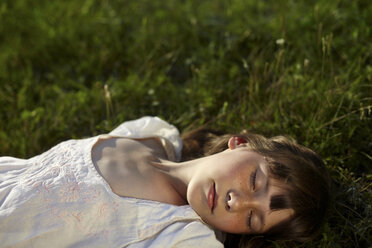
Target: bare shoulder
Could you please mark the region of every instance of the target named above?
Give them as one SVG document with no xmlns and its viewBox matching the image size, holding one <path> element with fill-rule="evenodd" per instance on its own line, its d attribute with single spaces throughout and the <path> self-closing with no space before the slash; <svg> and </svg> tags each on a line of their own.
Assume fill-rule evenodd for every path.
<svg viewBox="0 0 372 248">
<path fill-rule="evenodd" d="M 144 149 L 156 156 L 162 159 L 168 159 L 167 154 L 159 138 L 157 137 L 139 138 L 135 138 L 119 137 L 108 135 L 101 135 L 97 142 L 94 146 L 92 151 L 93 155 L 97 155 L 104 150 L 110 151 L 116 154 L 110 154 L 113 155 L 123 153 L 128 155 L 132 152 L 139 151 L 143 151 Z"/>
<path fill-rule="evenodd" d="M 163 159 L 167 159 L 166 153 L 162 146 L 161 141 L 156 138 L 133 139 L 118 137 L 109 137 L 105 136 L 98 141 L 92 150 L 92 161 L 97 170 L 110 186 L 113 192 L 120 196 L 134 197 L 142 199 L 152 200 L 174 204 L 180 202 L 176 193 L 169 183 L 166 176 L 152 164 L 157 163 Z"/>
</svg>

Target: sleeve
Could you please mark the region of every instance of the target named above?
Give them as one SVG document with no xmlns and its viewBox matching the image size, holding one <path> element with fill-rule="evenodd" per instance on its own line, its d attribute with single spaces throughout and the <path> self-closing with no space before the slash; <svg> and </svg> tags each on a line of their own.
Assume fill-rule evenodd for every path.
<svg viewBox="0 0 372 248">
<path fill-rule="evenodd" d="M 163 145 L 171 144 L 173 149 L 176 156 L 176 160 L 179 161 L 181 158 L 182 143 L 178 129 L 174 126 L 157 117 L 146 116 L 139 119 L 125 122 L 121 124 L 116 128 L 108 134 L 115 136 L 120 136 L 132 138 L 138 138 L 157 137 L 162 138 L 167 140 Z"/>
<path fill-rule="evenodd" d="M 192 247 L 215 248 L 222 248 L 225 246 L 219 241 L 218 241 L 214 233 L 214 231 L 204 224 L 199 221 L 195 221 L 188 223 L 181 223 L 183 222 L 174 223 L 163 230 L 151 239 L 147 239 L 129 246 L 130 248 L 149 247 L 154 247 L 185 248 Z"/>
</svg>

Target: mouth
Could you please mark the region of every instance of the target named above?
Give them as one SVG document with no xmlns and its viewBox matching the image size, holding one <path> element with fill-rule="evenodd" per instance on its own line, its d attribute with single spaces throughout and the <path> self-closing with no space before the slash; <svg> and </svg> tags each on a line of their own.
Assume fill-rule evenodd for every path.
<svg viewBox="0 0 372 248">
<path fill-rule="evenodd" d="M 213 183 L 210 188 L 208 193 L 207 198 L 208 206 L 211 211 L 212 215 L 214 210 L 217 205 L 217 201 L 218 195 L 216 193 L 215 187 L 215 183 Z"/>
</svg>

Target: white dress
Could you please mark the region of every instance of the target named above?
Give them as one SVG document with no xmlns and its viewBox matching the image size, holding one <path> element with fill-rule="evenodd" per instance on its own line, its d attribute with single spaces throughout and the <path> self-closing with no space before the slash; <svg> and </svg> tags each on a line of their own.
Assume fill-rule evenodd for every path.
<svg viewBox="0 0 372 248">
<path fill-rule="evenodd" d="M 65 141 L 40 155 L 26 160 L 9 157 L 0 157 L 0 247 L 198 247 L 224 247 L 216 238 L 214 231 L 203 222 L 190 206 L 178 206 L 147 200 L 119 196 L 113 193 L 109 185 L 99 174 L 92 163 L 91 154 L 92 147 L 96 143 L 100 136 L 90 138 Z M 144 117 L 137 120 L 123 123 L 109 135 L 138 138 L 143 137 L 160 137 L 169 155 L 173 154 L 175 160 L 179 159 L 182 147 L 178 131 L 175 127 L 156 117 Z"/>
</svg>

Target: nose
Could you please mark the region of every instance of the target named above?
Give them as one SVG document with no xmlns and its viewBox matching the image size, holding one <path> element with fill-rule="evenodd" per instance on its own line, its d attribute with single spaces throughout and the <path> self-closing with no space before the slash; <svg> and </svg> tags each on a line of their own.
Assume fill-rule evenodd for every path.
<svg viewBox="0 0 372 248">
<path fill-rule="evenodd" d="M 254 203 L 254 202 L 251 196 L 237 192 L 233 191 L 229 191 L 226 196 L 226 209 L 231 212 L 235 212 L 248 209 L 253 207 Z"/>
</svg>

